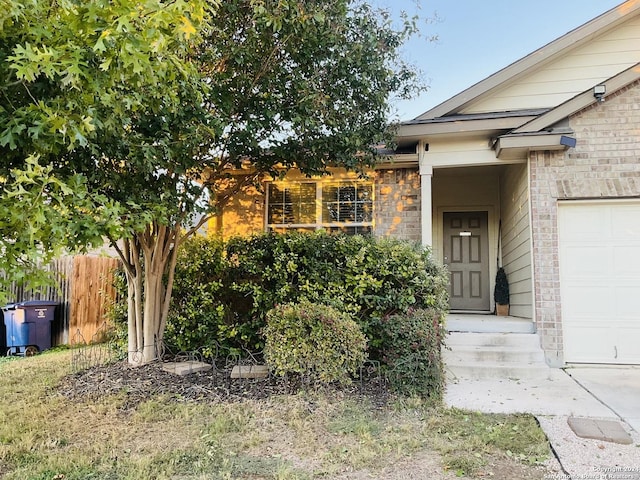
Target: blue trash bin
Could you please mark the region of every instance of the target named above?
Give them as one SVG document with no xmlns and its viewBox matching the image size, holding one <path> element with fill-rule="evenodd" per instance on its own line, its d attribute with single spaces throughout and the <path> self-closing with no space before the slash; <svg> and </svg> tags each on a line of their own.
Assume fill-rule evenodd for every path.
<svg viewBox="0 0 640 480">
<path fill-rule="evenodd" d="M 8 305 L 3 308 L 6 331 L 7 355 L 22 355 L 29 356 L 51 347 L 51 323 L 54 319 L 57 303 L 49 301 L 27 301 Z"/>
<path fill-rule="evenodd" d="M 29 326 L 25 320 L 25 314 L 24 310 L 18 309 L 16 304 L 10 304 L 3 307 L 3 313 L 6 332 L 6 345 L 8 349 L 7 355 L 24 354 L 29 343 Z"/>
<path fill-rule="evenodd" d="M 0 356 L 2 356 L 6 355 L 7 351 L 7 344 L 6 337 L 7 339 L 6 330 L 6 326 L 4 320 L 4 315 L 1 309 L 0 311 L 0 315 L 2 315 L 2 321 L 0 321 Z"/>
</svg>

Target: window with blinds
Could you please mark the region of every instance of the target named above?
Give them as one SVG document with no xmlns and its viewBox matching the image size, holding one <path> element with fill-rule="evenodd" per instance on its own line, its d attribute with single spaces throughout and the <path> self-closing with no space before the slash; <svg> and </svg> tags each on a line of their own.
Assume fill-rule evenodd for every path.
<svg viewBox="0 0 640 480">
<path fill-rule="evenodd" d="M 284 231 L 293 229 L 301 231 L 310 231 L 321 228 L 331 231 L 340 231 L 350 234 L 371 234 L 373 219 L 373 185 L 369 182 L 335 181 L 333 182 L 284 182 L 272 183 L 268 185 L 267 204 L 267 229 L 278 231 Z"/>
</svg>

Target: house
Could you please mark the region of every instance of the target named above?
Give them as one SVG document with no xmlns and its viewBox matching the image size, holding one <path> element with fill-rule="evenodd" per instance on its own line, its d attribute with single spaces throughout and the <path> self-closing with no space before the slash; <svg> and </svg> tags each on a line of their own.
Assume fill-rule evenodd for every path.
<svg viewBox="0 0 640 480">
<path fill-rule="evenodd" d="M 492 294 L 497 266 L 504 266 L 511 286 L 511 315 L 533 320 L 549 365 L 560 366 L 570 363 L 640 364 L 640 1 L 629 0 L 485 79 L 412 120 L 401 124 L 397 134 L 398 148 L 391 162 L 379 165 L 366 181 L 342 171 L 327 179 L 309 179 L 290 174 L 284 182 L 267 183 L 265 195 L 257 193 L 232 200 L 216 227 L 226 235 L 250 231 L 324 228 L 395 236 L 431 245 L 435 256 L 450 267 L 451 310 L 486 314 L 494 310 Z"/>
</svg>

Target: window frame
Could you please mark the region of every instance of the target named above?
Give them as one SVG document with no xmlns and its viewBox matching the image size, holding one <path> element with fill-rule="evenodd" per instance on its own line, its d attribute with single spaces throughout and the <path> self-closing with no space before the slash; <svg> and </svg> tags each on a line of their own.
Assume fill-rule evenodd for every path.
<svg viewBox="0 0 640 480">
<path fill-rule="evenodd" d="M 323 229 L 330 231 L 349 229 L 354 229 L 353 233 L 372 234 L 374 229 L 375 211 L 375 182 L 366 180 L 332 178 L 325 180 L 313 180 L 309 179 L 274 181 L 266 183 L 264 217 L 265 231 L 289 231 L 293 230 L 304 231 L 313 231 Z M 274 184 L 286 189 L 287 185 L 313 183 L 315 187 L 315 223 L 269 223 L 271 203 L 271 189 Z M 333 185 L 340 187 L 352 185 L 356 187 L 354 203 L 359 204 L 370 203 L 370 221 L 346 221 L 342 222 L 330 221 L 325 221 L 324 214 L 328 200 L 323 202 L 323 194 L 326 187 Z M 358 202 L 358 187 L 370 187 L 370 199 L 366 202 Z"/>
</svg>

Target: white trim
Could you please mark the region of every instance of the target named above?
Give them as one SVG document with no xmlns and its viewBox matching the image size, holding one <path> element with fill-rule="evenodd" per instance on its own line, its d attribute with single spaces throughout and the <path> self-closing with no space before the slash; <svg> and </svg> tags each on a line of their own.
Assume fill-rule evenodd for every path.
<svg viewBox="0 0 640 480">
<path fill-rule="evenodd" d="M 422 246 L 427 246 L 432 247 L 433 243 L 433 206 L 432 191 L 433 165 L 429 164 L 426 151 L 427 145 L 424 140 L 420 140 L 417 145 L 419 164 L 419 171 L 421 182 L 420 192 L 421 210 L 421 242 Z"/>
<path fill-rule="evenodd" d="M 432 211 L 433 207 L 432 200 L 432 179 L 433 177 L 432 170 L 431 166 L 431 173 L 420 173 L 421 183 L 421 188 L 420 192 L 421 196 L 421 240 L 422 246 L 427 246 L 432 247 L 433 243 L 433 220 Z"/>
<path fill-rule="evenodd" d="M 288 179 L 266 182 L 265 189 L 264 216 L 264 230 L 275 229 L 313 229 L 317 230 L 325 228 L 368 228 L 373 234 L 375 227 L 375 187 L 376 185 L 374 180 L 363 180 L 355 178 L 342 178 L 327 177 L 318 179 L 308 178 L 297 178 L 289 180 Z M 323 207 L 322 187 L 328 184 L 342 184 L 346 185 L 351 184 L 356 184 L 360 186 L 367 186 L 371 188 L 371 220 L 366 222 L 323 222 L 322 215 Z M 312 223 L 269 223 L 269 201 L 270 189 L 273 184 L 282 185 L 300 184 L 302 183 L 313 183 L 315 186 L 315 216 L 316 222 Z"/>
</svg>

